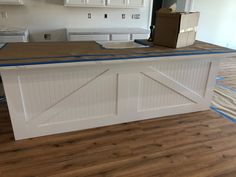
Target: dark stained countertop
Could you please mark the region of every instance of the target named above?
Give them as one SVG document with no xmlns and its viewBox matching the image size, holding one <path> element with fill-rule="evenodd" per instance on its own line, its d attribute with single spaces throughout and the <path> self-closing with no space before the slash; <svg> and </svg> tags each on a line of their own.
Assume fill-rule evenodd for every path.
<svg viewBox="0 0 236 177">
<path fill-rule="evenodd" d="M 123 60 L 127 60 L 149 58 L 171 57 L 182 56 L 218 55 L 227 54 L 236 55 L 236 51 L 231 49 L 226 48 L 210 44 L 198 41 L 196 41 L 194 45 L 188 47 L 176 49 L 159 46 L 155 46 L 144 48 L 120 49 L 105 49 L 100 45 L 94 41 L 87 41 L 85 42 L 53 42 L 45 43 L 47 42 L 31 43 L 10 43 L 6 45 L 0 49 L 0 67 L 35 65 L 50 64 L 67 63 L 100 61 Z"/>
</svg>

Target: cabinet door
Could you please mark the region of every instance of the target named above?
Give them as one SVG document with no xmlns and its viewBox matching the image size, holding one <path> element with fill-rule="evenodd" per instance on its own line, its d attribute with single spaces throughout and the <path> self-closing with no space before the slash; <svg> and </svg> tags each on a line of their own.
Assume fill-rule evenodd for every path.
<svg viewBox="0 0 236 177">
<path fill-rule="evenodd" d="M 144 0 L 127 0 L 127 6 L 130 7 L 140 7 L 144 6 Z"/>
<path fill-rule="evenodd" d="M 105 6 L 105 0 L 87 0 L 86 4 L 90 6 L 90 5 L 93 6 Z"/>
<path fill-rule="evenodd" d="M 81 6 L 79 5 L 84 6 L 85 4 L 85 0 L 65 0 L 65 6 Z"/>
<path fill-rule="evenodd" d="M 107 6 L 116 7 L 126 7 L 127 3 L 127 0 L 107 0 Z"/>
<path fill-rule="evenodd" d="M 7 4 L 12 5 L 23 4 L 22 0 L 0 0 L 0 4 Z"/>
</svg>

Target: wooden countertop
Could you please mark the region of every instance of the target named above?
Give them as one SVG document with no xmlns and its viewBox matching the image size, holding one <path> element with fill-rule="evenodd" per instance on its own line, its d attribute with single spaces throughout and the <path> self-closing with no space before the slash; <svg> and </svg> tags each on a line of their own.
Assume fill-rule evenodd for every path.
<svg viewBox="0 0 236 177">
<path fill-rule="evenodd" d="M 10 43 L 3 47 L 0 51 L 0 68 L 37 65 L 54 64 L 69 63 L 90 62 L 102 62 L 113 61 L 132 60 L 151 59 L 179 58 L 194 57 L 219 57 L 232 56 L 236 56 L 236 51 L 229 49 L 206 43 L 198 41 L 193 45 L 188 47 L 178 49 L 174 49 L 165 47 L 157 46 L 147 48 L 119 49 L 103 49 L 100 45 L 93 41 L 84 42 L 53 42 L 47 43 L 43 42 L 37 43 Z"/>
</svg>

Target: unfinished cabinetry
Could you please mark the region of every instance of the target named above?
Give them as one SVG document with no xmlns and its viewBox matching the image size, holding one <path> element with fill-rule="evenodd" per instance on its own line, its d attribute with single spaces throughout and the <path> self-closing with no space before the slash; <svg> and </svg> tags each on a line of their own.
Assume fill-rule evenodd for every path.
<svg viewBox="0 0 236 177">
<path fill-rule="evenodd" d="M 94 40 L 99 42 L 102 41 L 131 41 L 137 39 L 148 39 L 150 32 L 149 30 L 140 28 L 103 28 L 95 28 L 93 29 L 89 28 L 87 28 L 82 29 L 67 29 L 67 35 L 68 41 L 89 41 Z"/>
<path fill-rule="evenodd" d="M 144 0 L 107 0 L 107 6 L 111 7 L 115 7 L 128 8 L 143 7 L 144 5 Z"/>
<path fill-rule="evenodd" d="M 64 3 L 65 6 L 70 6 L 87 7 L 106 7 L 123 8 L 136 8 L 143 7 L 144 5 L 144 0 L 65 0 Z"/>
<path fill-rule="evenodd" d="M 144 5 L 144 0 L 127 0 L 127 6 L 130 7 L 143 7 Z"/>
<path fill-rule="evenodd" d="M 79 6 L 84 7 L 82 6 L 89 7 L 87 6 L 94 7 L 101 7 L 106 5 L 106 0 L 65 0 L 64 3 L 65 6 Z"/>
<path fill-rule="evenodd" d="M 125 7 L 127 3 L 127 0 L 107 0 L 107 6 L 112 7 Z"/>
</svg>

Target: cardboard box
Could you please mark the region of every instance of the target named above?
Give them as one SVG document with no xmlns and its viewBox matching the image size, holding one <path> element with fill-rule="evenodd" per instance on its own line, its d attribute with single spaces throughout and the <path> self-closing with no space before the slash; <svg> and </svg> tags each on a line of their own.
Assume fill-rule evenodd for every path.
<svg viewBox="0 0 236 177">
<path fill-rule="evenodd" d="M 195 41 L 197 28 L 200 15 L 200 13 L 198 12 L 192 12 L 188 13 L 182 12 L 173 12 L 170 10 L 165 10 L 161 9 L 161 10 L 157 12 L 155 36 L 154 39 L 154 44 L 168 47 L 177 48 L 184 47 L 192 45 Z"/>
</svg>

